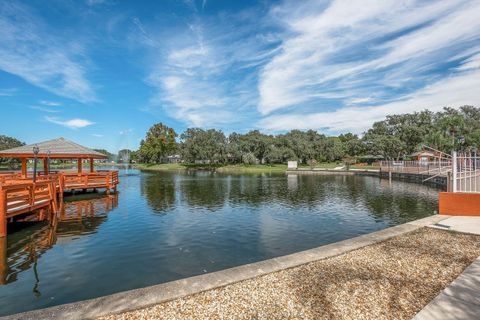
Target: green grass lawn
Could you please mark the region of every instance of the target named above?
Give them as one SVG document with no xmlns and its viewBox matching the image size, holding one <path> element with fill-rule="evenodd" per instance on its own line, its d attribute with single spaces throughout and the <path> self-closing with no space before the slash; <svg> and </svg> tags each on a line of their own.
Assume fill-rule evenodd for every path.
<svg viewBox="0 0 480 320">
<path fill-rule="evenodd" d="M 314 168 L 327 169 L 333 169 L 340 166 L 344 166 L 343 165 L 342 163 L 334 162 L 323 162 L 315 165 Z M 305 169 L 309 169 L 312 167 L 306 164 L 302 164 L 298 166 L 300 167 L 298 168 Z"/>
<path fill-rule="evenodd" d="M 169 170 L 185 170 L 188 168 L 182 164 L 170 163 L 167 164 L 134 164 L 133 167 L 138 169 L 145 170 L 168 171 Z"/>
<path fill-rule="evenodd" d="M 134 167 L 143 170 L 168 171 L 172 170 L 205 169 L 205 170 L 214 169 L 218 172 L 233 173 L 249 173 L 272 172 L 285 172 L 287 165 L 245 165 L 241 164 L 233 165 L 214 165 L 210 167 L 208 165 L 200 164 L 135 164 Z"/>
<path fill-rule="evenodd" d="M 238 164 L 236 165 L 228 165 L 220 167 L 216 170 L 219 172 L 238 173 L 251 173 L 272 172 L 286 172 L 287 166 L 282 164 L 266 165 L 250 165 Z"/>
<path fill-rule="evenodd" d="M 381 168 L 378 166 L 367 165 L 365 166 L 357 166 L 353 165 L 349 168 L 353 169 L 366 170 L 378 170 Z"/>
<path fill-rule="evenodd" d="M 233 173 L 250 173 L 273 172 L 285 172 L 288 167 L 284 164 L 278 164 L 270 165 L 264 164 L 252 165 L 240 164 L 218 165 L 214 165 L 210 167 L 208 165 L 200 164 L 135 164 L 134 167 L 143 170 L 158 170 L 158 171 L 198 169 L 206 169 L 204 170 L 214 169 L 218 172 Z M 331 169 L 343 165 L 340 163 L 332 162 L 330 163 L 320 163 L 314 166 L 316 168 Z M 300 165 L 299 168 L 306 169 L 311 167 L 307 165 Z"/>
</svg>

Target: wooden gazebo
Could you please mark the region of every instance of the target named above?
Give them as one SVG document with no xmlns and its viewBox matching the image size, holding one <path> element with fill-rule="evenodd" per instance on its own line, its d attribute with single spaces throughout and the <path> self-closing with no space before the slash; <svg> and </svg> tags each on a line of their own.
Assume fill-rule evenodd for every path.
<svg viewBox="0 0 480 320">
<path fill-rule="evenodd" d="M 63 138 L 56 139 L 29 145 L 27 145 L 0 151 L 0 157 L 5 157 L 21 159 L 22 163 L 22 168 L 21 173 L 23 178 L 27 178 L 27 160 L 36 158 L 43 160 L 44 171 L 44 175 L 49 175 L 48 160 L 51 159 L 76 159 L 78 173 L 82 173 L 82 161 L 86 159 L 90 160 L 90 172 L 94 172 L 94 159 L 106 159 L 107 156 L 94 150 L 85 147 Z M 38 152 L 35 156 L 34 150 L 37 148 Z"/>
<path fill-rule="evenodd" d="M 14 158 L 21 159 L 22 167 L 20 172 L 0 172 L 0 237 L 6 236 L 6 220 L 14 218 L 26 213 L 39 211 L 41 216 L 44 209 L 50 209 L 56 213 L 57 208 L 56 199 L 57 195 L 62 198 L 65 190 L 86 189 L 105 189 L 108 194 L 112 188 L 115 192 L 119 182 L 117 170 L 110 170 L 94 171 L 94 160 L 108 158 L 103 154 L 62 138 L 47 141 L 0 151 L 0 157 Z M 77 171 L 67 170 L 53 171 L 48 167 L 51 159 L 72 159 L 77 161 Z M 43 172 L 31 172 L 27 171 L 27 162 L 30 158 L 43 160 Z M 86 159 L 90 160 L 90 167 L 88 171 L 82 171 L 82 161 Z"/>
</svg>

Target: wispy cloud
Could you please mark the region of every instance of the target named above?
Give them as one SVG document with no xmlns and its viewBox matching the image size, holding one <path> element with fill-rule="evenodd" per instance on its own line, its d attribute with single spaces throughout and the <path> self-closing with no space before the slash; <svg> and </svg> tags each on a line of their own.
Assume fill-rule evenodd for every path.
<svg viewBox="0 0 480 320">
<path fill-rule="evenodd" d="M 64 120 L 54 117 L 45 116 L 44 119 L 49 122 L 66 127 L 72 129 L 77 129 L 89 126 L 94 124 L 95 123 L 88 120 L 82 119 L 76 119 Z"/>
<path fill-rule="evenodd" d="M 101 138 L 105 136 L 101 134 L 90 134 L 94 137 Z"/>
<path fill-rule="evenodd" d="M 138 24 L 140 39 L 156 53 L 147 82 L 157 90 L 150 105 L 159 106 L 171 117 L 190 126 L 249 127 L 256 126 L 270 130 L 281 131 L 289 129 L 320 129 L 336 132 L 348 130 L 359 132 L 387 114 L 408 112 L 415 103 L 418 108 L 438 109 L 447 104 L 459 106 L 463 101 L 475 104 L 480 102 L 476 95 L 469 92 L 479 84 L 474 72 L 480 66 L 480 20 L 476 17 L 480 9 L 480 2 L 464 0 L 438 2 L 385 0 L 366 4 L 362 1 L 299 1 L 287 0 L 264 11 L 260 10 L 230 13 L 205 18 L 199 14 L 199 3 L 204 8 L 205 2 L 185 1 L 194 13 L 183 31 L 176 26 L 174 37 L 155 38 L 145 25 Z M 447 89 L 445 82 L 450 88 L 461 82 L 467 89 L 462 96 Z M 441 87 L 444 91 L 433 90 Z"/>
<path fill-rule="evenodd" d="M 477 105 L 480 101 L 480 92 L 478 88 L 480 85 L 480 68 L 476 70 L 445 78 L 405 96 L 397 101 L 381 105 L 362 107 L 347 107 L 338 109 L 334 111 L 316 112 L 303 114 L 299 112 L 294 112 L 278 115 L 272 115 L 261 120 L 258 124 L 259 127 L 272 131 L 283 131 L 297 128 L 308 129 L 321 129 L 325 131 L 335 133 L 349 131 L 357 133 L 361 133 L 370 127 L 373 122 L 382 120 L 388 115 L 395 113 L 406 113 L 418 111 L 425 109 L 436 111 L 441 109 L 446 106 L 453 107 L 458 107 L 464 105 Z"/>
<path fill-rule="evenodd" d="M 38 110 L 43 112 L 52 113 L 57 113 L 61 111 L 57 110 L 41 106 L 30 106 L 31 109 Z"/>
<path fill-rule="evenodd" d="M 131 128 L 130 128 L 123 130 L 119 131 L 119 134 L 122 135 L 126 135 L 134 131 L 133 130 L 132 128 Z"/>
<path fill-rule="evenodd" d="M 252 90 L 256 85 L 256 79 L 255 70 L 273 54 L 273 49 L 270 40 L 256 33 L 254 22 L 259 13 L 254 12 L 250 15 L 225 16 L 221 19 L 214 18 L 212 22 L 194 18 L 192 23 L 188 24 L 180 35 L 176 34 L 174 38 L 164 41 L 168 46 L 165 54 L 161 54 L 156 66 L 148 77 L 147 82 L 158 90 L 152 101 L 152 105 L 157 106 L 161 105 L 168 115 L 191 126 L 207 127 L 238 124 L 250 117 L 256 110 L 257 95 L 256 90 Z"/>
<path fill-rule="evenodd" d="M 3 88 L 5 89 L 0 89 L 0 96 L 5 96 L 5 97 L 9 96 L 13 96 L 16 95 L 17 91 L 18 91 L 17 88 Z"/>
<path fill-rule="evenodd" d="M 39 103 L 46 106 L 60 106 L 61 104 L 61 103 L 53 101 L 44 100 L 40 100 Z"/>
<path fill-rule="evenodd" d="M 90 6 L 91 6 L 99 5 L 104 3 L 108 0 L 86 0 L 86 4 Z"/>
<path fill-rule="evenodd" d="M 63 39 L 53 36 L 59 32 L 48 28 L 40 18 L 27 7 L 17 2 L 1 1 L 0 6 L 0 69 L 20 77 L 34 85 L 54 93 L 58 95 L 84 102 L 90 102 L 95 100 L 95 94 L 91 84 L 87 79 L 85 65 L 80 44 L 70 39 Z"/>
<path fill-rule="evenodd" d="M 475 93 L 480 84 L 477 72 L 463 73 L 478 68 L 478 49 L 471 50 L 473 44 L 480 40 L 480 1 L 453 0 L 448 2 L 400 1 L 380 1 L 367 5 L 362 1 L 334 1 L 330 2 L 306 1 L 299 3 L 295 1 L 286 2 L 271 10 L 271 18 L 285 28 L 281 49 L 261 71 L 258 89 L 260 94 L 259 111 L 266 116 L 258 125 L 273 130 L 284 130 L 294 128 L 327 128 L 334 131 L 351 130 L 358 132 L 387 114 L 408 112 L 420 108 L 439 108 L 448 104 L 457 106 L 463 103 L 479 104 L 480 96 Z"/>
</svg>

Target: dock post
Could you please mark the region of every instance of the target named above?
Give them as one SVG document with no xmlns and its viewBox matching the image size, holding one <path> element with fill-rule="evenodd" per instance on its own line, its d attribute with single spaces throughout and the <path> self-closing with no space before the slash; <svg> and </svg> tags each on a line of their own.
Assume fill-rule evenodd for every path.
<svg viewBox="0 0 480 320">
<path fill-rule="evenodd" d="M 6 284 L 7 272 L 8 268 L 7 261 L 7 238 L 5 237 L 1 237 L 0 240 L 0 285 L 2 285 Z"/>
<path fill-rule="evenodd" d="M 0 189 L 0 238 L 5 237 L 6 237 L 7 233 L 7 220 L 6 215 L 7 211 L 6 200 L 6 191 Z"/>
<path fill-rule="evenodd" d="M 22 178 L 27 178 L 27 160 L 26 158 L 22 158 L 22 168 L 21 172 Z"/>
<path fill-rule="evenodd" d="M 42 207 L 42 209 L 39 209 L 38 212 L 38 220 L 40 221 L 44 221 L 45 219 L 45 211 Z"/>
</svg>

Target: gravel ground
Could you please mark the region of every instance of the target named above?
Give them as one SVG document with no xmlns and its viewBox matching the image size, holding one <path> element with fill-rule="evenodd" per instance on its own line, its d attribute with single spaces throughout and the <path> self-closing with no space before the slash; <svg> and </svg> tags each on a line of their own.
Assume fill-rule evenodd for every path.
<svg viewBox="0 0 480 320">
<path fill-rule="evenodd" d="M 110 320 L 117 319 L 410 319 L 430 301 L 480 255 L 480 236 L 469 235 L 428 228 L 424 228 L 419 230 L 370 246 L 335 257 L 310 263 L 302 266 L 289 269 L 178 299 L 143 309 L 102 318 Z"/>
</svg>

